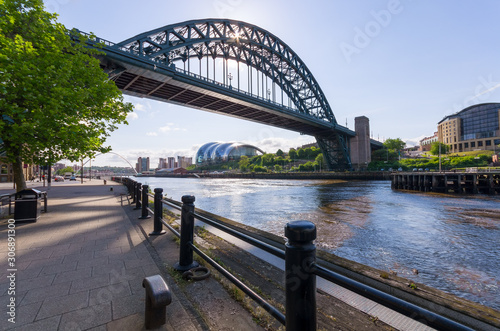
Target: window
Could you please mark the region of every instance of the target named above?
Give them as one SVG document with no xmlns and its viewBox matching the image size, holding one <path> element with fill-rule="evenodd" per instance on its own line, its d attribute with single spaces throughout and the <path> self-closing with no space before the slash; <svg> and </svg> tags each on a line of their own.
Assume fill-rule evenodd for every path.
<svg viewBox="0 0 500 331">
<path fill-rule="evenodd" d="M 475 148 L 475 142 L 471 142 L 471 148 Z"/>
<path fill-rule="evenodd" d="M 485 143 L 486 146 L 491 146 L 492 145 L 491 140 L 486 140 Z"/>
<path fill-rule="evenodd" d="M 0 171 L 1 174 L 4 175 L 8 174 L 8 170 L 7 165 L 2 165 Z"/>
<path fill-rule="evenodd" d="M 469 143 L 465 142 L 467 143 L 464 143 L 464 148 L 469 148 Z"/>
<path fill-rule="evenodd" d="M 483 141 L 478 141 L 478 147 L 482 147 L 483 145 Z"/>
</svg>

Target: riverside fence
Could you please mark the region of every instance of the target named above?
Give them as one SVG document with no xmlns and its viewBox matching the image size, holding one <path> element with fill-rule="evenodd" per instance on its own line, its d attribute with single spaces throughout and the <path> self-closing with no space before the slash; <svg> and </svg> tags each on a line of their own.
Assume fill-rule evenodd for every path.
<svg viewBox="0 0 500 331">
<path fill-rule="evenodd" d="M 179 262 L 174 265 L 175 270 L 182 272 L 198 267 L 198 263 L 192 259 L 194 252 L 257 303 L 285 327 L 287 331 L 303 331 L 316 330 L 316 275 L 402 314 L 438 330 L 496 330 L 500 325 L 498 321 L 492 324 L 487 321 L 476 319 L 472 316 L 452 310 L 442 305 L 432 303 L 425 308 L 392 295 L 392 289 L 381 290 L 362 283 L 321 266 L 316 257 L 316 248 L 314 242 L 316 238 L 316 226 L 310 221 L 292 221 L 285 225 L 286 244 L 281 249 L 197 213 L 194 205 L 195 197 L 188 195 L 182 196 L 182 203 L 163 198 L 163 188 L 154 188 L 154 194 L 149 193 L 149 186 L 138 182 L 128 177 L 113 177 L 112 180 L 124 184 L 132 196 L 132 203 L 136 209 L 141 209 L 141 219 L 146 219 L 153 215 L 154 228 L 150 236 L 165 234 L 164 226 L 180 239 Z M 253 290 L 194 245 L 194 222 L 195 218 L 228 234 L 246 242 L 271 254 L 285 260 L 285 314 L 273 306 Z M 180 233 L 162 218 L 164 205 L 181 211 L 181 222 Z M 154 199 L 154 210 L 149 209 L 149 197 Z"/>
</svg>

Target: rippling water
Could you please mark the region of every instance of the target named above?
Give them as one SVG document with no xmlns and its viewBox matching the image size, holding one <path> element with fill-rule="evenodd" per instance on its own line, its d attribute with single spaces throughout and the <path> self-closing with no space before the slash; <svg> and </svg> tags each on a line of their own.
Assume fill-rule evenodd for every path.
<svg viewBox="0 0 500 331">
<path fill-rule="evenodd" d="M 390 182 L 382 181 L 333 181 L 218 179 L 196 179 L 140 178 L 141 182 L 164 189 L 164 194 L 178 201 L 185 194 L 195 195 L 197 207 L 242 223 L 283 236 L 284 225 L 289 221 L 301 219 L 313 221 L 318 229 L 317 246 L 339 256 L 383 270 L 394 271 L 399 275 L 500 310 L 500 198 L 484 196 L 458 196 L 391 191 Z M 416 276 L 411 269 L 416 269 L 420 272 Z"/>
</svg>

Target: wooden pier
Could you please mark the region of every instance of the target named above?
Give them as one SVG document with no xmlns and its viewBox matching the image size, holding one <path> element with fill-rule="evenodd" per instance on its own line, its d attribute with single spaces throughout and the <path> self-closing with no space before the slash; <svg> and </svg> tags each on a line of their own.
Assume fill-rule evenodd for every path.
<svg viewBox="0 0 500 331">
<path fill-rule="evenodd" d="M 465 172 L 461 173 L 451 172 L 402 172 L 391 174 L 391 188 L 397 190 L 409 190 L 425 192 L 451 193 L 468 194 L 487 194 L 491 195 L 500 194 L 500 172 L 479 172 L 469 173 Z"/>
</svg>

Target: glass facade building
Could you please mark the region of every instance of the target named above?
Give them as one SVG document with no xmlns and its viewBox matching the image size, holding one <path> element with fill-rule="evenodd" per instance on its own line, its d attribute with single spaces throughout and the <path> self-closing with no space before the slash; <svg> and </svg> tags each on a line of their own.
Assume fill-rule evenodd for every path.
<svg viewBox="0 0 500 331">
<path fill-rule="evenodd" d="M 224 143 L 212 142 L 203 145 L 199 149 L 196 154 L 195 160 L 197 165 L 205 164 L 226 162 L 232 160 L 237 160 L 242 156 L 246 156 L 251 157 L 256 156 L 259 151 L 262 155 L 264 152 L 258 148 L 254 146 L 245 144 L 237 143 Z"/>
<path fill-rule="evenodd" d="M 439 141 L 450 146 L 450 152 L 456 153 L 461 152 L 477 150 L 495 150 L 496 146 L 500 144 L 500 103 L 485 103 L 468 107 L 457 113 L 446 117 L 438 123 L 438 129 Z"/>
</svg>

